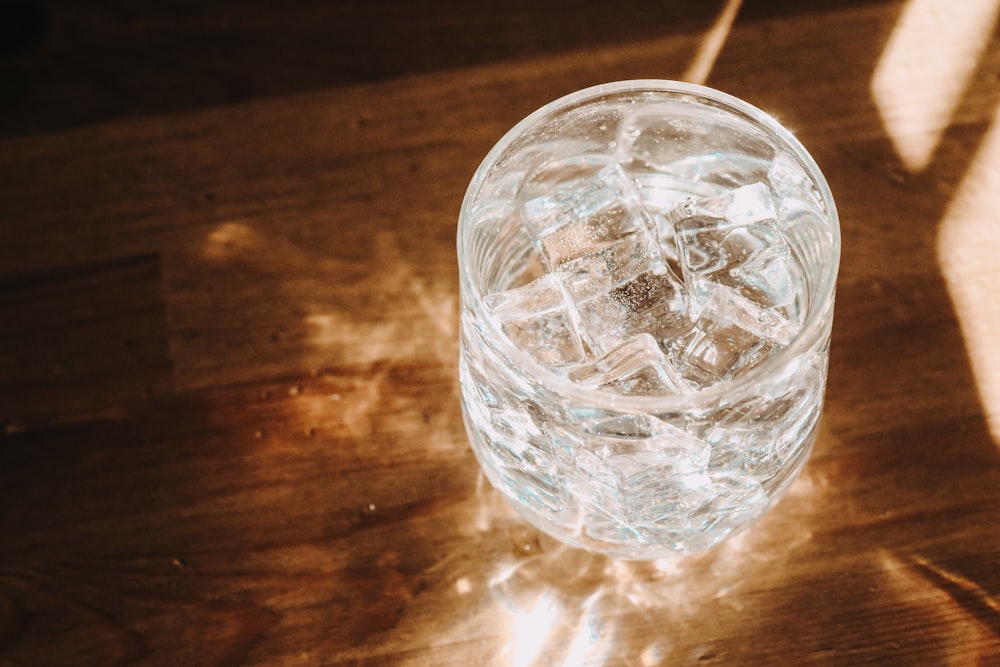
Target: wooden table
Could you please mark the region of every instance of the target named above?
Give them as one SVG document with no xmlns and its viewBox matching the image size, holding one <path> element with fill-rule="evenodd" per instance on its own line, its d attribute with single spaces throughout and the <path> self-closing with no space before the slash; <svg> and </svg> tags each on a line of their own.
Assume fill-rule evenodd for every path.
<svg viewBox="0 0 1000 667">
<path fill-rule="evenodd" d="M 184 4 L 183 8 L 56 1 L 2 4 L 24 19 L 0 70 L 0 665 L 857 665 L 1000 665 L 1000 186 L 1000 43 L 995 36 L 997 1 L 664 2 L 660 4 L 514 1 L 501 7 L 448 3 Z M 486 150 L 517 120 L 544 103 L 586 85 L 627 78 L 688 78 L 731 92 L 773 113 L 797 133 L 827 174 L 840 208 L 843 246 L 827 405 L 815 454 L 785 500 L 752 530 L 709 553 L 677 562 L 622 563 L 562 547 L 519 521 L 480 475 L 464 434 L 457 396 L 456 219 L 465 187 Z"/>
</svg>

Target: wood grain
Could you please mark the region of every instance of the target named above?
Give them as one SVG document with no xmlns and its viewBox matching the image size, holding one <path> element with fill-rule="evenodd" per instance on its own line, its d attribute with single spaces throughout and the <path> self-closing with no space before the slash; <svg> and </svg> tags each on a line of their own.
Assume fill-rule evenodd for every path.
<svg viewBox="0 0 1000 667">
<path fill-rule="evenodd" d="M 995 311 L 995 301 L 972 313 L 957 308 L 940 266 L 940 225 L 981 148 L 1000 102 L 1000 42 L 989 43 L 927 169 L 912 174 L 899 159 L 871 94 L 872 74 L 905 2 L 745 3 L 707 82 L 773 112 L 798 134 L 827 174 L 840 209 L 843 249 L 826 410 L 815 455 L 785 501 L 752 530 L 707 554 L 675 563 L 622 563 L 563 547 L 523 524 L 482 479 L 466 440 L 457 399 L 457 278 L 454 236 L 460 202 L 471 174 L 492 144 L 523 115 L 566 92 L 604 80 L 681 76 L 723 3 L 667 3 L 656 17 L 579 0 L 574 21 L 552 31 L 555 10 L 521 3 L 487 6 L 399 4 L 391 11 L 355 3 L 301 3 L 290 9 L 213 3 L 181 10 L 52 2 L 47 42 L 1 64 L 5 83 L 23 92 L 0 116 L 0 645 L 0 665 L 383 665 L 562 664 L 575 656 L 592 665 L 719 664 L 1000 665 L 1000 446 L 973 372 L 962 323 Z M 147 39 L 156 45 L 145 59 L 130 51 Z"/>
</svg>

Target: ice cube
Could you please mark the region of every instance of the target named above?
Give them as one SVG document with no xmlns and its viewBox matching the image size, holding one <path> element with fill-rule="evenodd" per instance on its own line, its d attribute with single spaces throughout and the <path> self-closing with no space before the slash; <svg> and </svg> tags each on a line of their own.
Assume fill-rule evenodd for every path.
<svg viewBox="0 0 1000 667">
<path fill-rule="evenodd" d="M 631 414 L 606 419 L 587 425 L 586 430 L 589 435 L 590 448 L 603 460 L 613 465 L 626 457 L 653 455 L 664 461 L 670 461 L 679 471 L 690 472 L 701 470 L 707 465 L 711 453 L 709 444 L 656 417 L 645 414 Z"/>
<path fill-rule="evenodd" d="M 703 472 L 696 472 L 667 476 L 672 469 L 643 465 L 635 475 L 630 476 L 627 483 L 629 490 L 626 499 L 630 523 L 635 527 L 640 529 L 648 527 L 653 529 L 667 525 L 680 527 L 688 523 L 688 514 L 711 499 L 711 485 L 709 476 Z"/>
<path fill-rule="evenodd" d="M 656 223 L 642 205 L 629 178 L 618 164 L 611 164 L 591 176 L 560 183 L 552 192 L 525 201 L 521 208 L 522 219 L 530 235 L 535 238 L 542 256 L 552 271 L 569 261 L 596 251 L 630 234 L 641 233 L 655 237 Z"/>
<path fill-rule="evenodd" d="M 532 167 L 527 170 L 518 188 L 517 196 L 522 203 L 538 197 L 547 196 L 561 189 L 565 189 L 568 183 L 592 181 L 601 170 L 620 163 L 615 156 L 597 153 L 588 153 L 588 145 L 571 139 L 541 144 L 537 153 L 533 158 Z M 568 157 L 551 157 L 555 155 Z"/>
<path fill-rule="evenodd" d="M 626 116 L 619 125 L 616 141 L 616 151 L 623 164 L 628 164 L 630 173 L 651 172 L 677 178 L 678 188 L 700 197 L 711 196 L 733 188 L 764 179 L 773 153 L 765 136 L 742 119 L 730 118 L 723 114 L 705 114 L 703 110 L 681 101 L 672 101 L 656 104 L 645 104 Z"/>
<path fill-rule="evenodd" d="M 787 465 L 788 461 L 796 456 L 808 433 L 814 428 L 820 413 L 825 360 L 818 360 L 804 369 L 800 368 L 783 391 L 773 388 L 765 394 L 731 406 L 719 414 L 713 432 L 706 437 L 713 444 L 713 459 L 717 450 L 731 449 L 740 451 L 744 459 L 741 469 L 763 480 L 769 479 Z"/>
<path fill-rule="evenodd" d="M 679 335 L 690 327 L 687 315 L 687 304 L 682 284 L 664 262 L 654 238 L 637 232 L 599 251 L 566 263 L 560 271 L 564 278 L 566 290 L 580 317 L 581 332 L 590 346 L 599 353 L 609 352 L 633 336 L 643 333 L 651 334 L 658 342 Z"/>
<path fill-rule="evenodd" d="M 634 233 L 626 236 L 597 250 L 565 263 L 558 271 L 564 278 L 570 296 L 577 300 L 605 292 L 643 273 L 665 273 L 666 269 L 654 235 L 644 233 Z"/>
<path fill-rule="evenodd" d="M 658 214 L 654 214 L 654 218 L 657 223 L 657 235 L 660 254 L 666 265 L 675 276 L 683 276 L 683 269 L 680 258 L 679 247 L 673 225 L 665 216 Z"/>
<path fill-rule="evenodd" d="M 792 277 L 790 250 L 778 228 L 772 194 L 766 185 L 758 183 L 737 189 L 724 195 L 700 200 L 690 200 L 667 215 L 675 229 L 675 237 L 679 247 L 683 278 L 691 294 L 695 310 L 708 299 L 714 285 L 728 286 L 764 308 L 784 306 L 795 300 L 796 292 Z"/>
<path fill-rule="evenodd" d="M 590 493 L 611 515 L 638 530 L 643 526 L 682 528 L 685 514 L 707 501 L 711 496 L 711 485 L 705 471 L 711 450 L 706 443 L 663 421 L 648 415 L 625 415 L 590 424 L 587 428 L 587 449 L 581 452 L 578 461 L 591 483 Z"/>
<path fill-rule="evenodd" d="M 758 480 L 750 476 L 727 472 L 709 474 L 711 493 L 710 498 L 690 514 L 690 520 L 697 533 L 697 537 L 692 536 L 687 546 L 693 550 L 705 549 L 719 542 L 731 533 L 763 513 L 769 502 L 769 498 Z"/>
<path fill-rule="evenodd" d="M 779 213 L 789 212 L 802 208 L 809 208 L 822 218 L 825 214 L 825 205 L 815 184 L 809 177 L 803 167 L 793 157 L 780 152 L 774 159 L 768 173 L 768 180 L 777 196 Z"/>
<path fill-rule="evenodd" d="M 668 349 L 671 344 L 690 330 L 691 324 L 687 314 L 687 303 L 681 284 L 669 274 L 642 273 L 604 294 L 579 303 L 577 307 L 581 318 L 587 328 L 587 334 L 594 348 L 602 351 L 610 349 L 631 337 L 643 333 L 649 333 L 663 349 Z"/>
<path fill-rule="evenodd" d="M 659 211 L 666 212 L 681 204 L 692 196 L 701 198 L 714 196 L 725 193 L 726 189 L 720 186 L 670 174 L 658 172 L 639 172 L 634 174 L 633 178 L 644 205 L 652 212 Z"/>
<path fill-rule="evenodd" d="M 547 274 L 526 285 L 487 296 L 484 301 L 489 314 L 499 320 L 503 331 L 515 346 L 530 353 L 539 363 L 549 367 L 578 363 L 584 360 L 584 350 L 578 330 L 567 302 L 565 293 L 558 274 Z"/>
<path fill-rule="evenodd" d="M 668 171 L 667 167 L 688 155 L 704 153 L 700 148 L 707 146 L 711 139 L 709 126 L 694 116 L 692 111 L 679 104 L 667 103 L 642 105 L 623 119 L 618 128 L 616 139 L 616 149 L 623 159 L 637 161 L 661 173 Z"/>
<path fill-rule="evenodd" d="M 649 334 L 641 333 L 594 361 L 573 367 L 569 374 L 570 379 L 586 387 L 605 389 L 627 395 L 663 395 L 683 393 L 689 390 L 684 380 L 670 364 L 654 338 Z"/>
<path fill-rule="evenodd" d="M 805 267 L 822 265 L 833 243 L 833 237 L 829 226 L 827 208 L 815 184 L 809 177 L 802 166 L 790 156 L 782 154 L 776 157 L 769 174 L 769 181 L 776 195 L 776 205 L 783 235 L 799 265 Z"/>
<path fill-rule="evenodd" d="M 683 342 L 683 346 L 675 363 L 683 377 L 702 386 L 707 386 L 732 377 L 758 364 L 781 346 L 788 345 L 799 327 L 774 312 L 762 308 L 728 288 L 716 286 L 695 323 L 693 330 Z"/>
<path fill-rule="evenodd" d="M 629 524 L 640 534 L 656 534 L 665 529 L 685 530 L 690 526 L 689 515 L 709 501 L 713 494 L 711 480 L 705 470 L 676 468 L 677 461 L 658 460 L 649 455 L 632 457 L 616 463 L 626 516 Z"/>
<path fill-rule="evenodd" d="M 490 435 L 489 451 L 496 457 L 501 465 L 512 467 L 526 467 L 530 469 L 538 467 L 534 460 L 538 451 L 538 443 L 545 437 L 527 414 L 520 410 L 499 408 L 488 410 L 487 414 L 489 421 L 482 423 Z"/>
<path fill-rule="evenodd" d="M 754 183 L 728 192 L 722 195 L 696 200 L 690 200 L 683 205 L 684 220 L 692 220 L 689 224 L 697 228 L 698 221 L 705 220 L 709 225 L 734 227 L 766 221 L 775 221 L 775 213 L 773 195 L 764 183 Z"/>
</svg>

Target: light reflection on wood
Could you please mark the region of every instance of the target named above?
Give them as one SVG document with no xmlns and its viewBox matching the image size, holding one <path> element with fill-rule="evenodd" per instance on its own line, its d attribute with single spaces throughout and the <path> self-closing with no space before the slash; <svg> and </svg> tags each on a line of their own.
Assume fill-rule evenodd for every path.
<svg viewBox="0 0 1000 667">
<path fill-rule="evenodd" d="M 942 220 L 938 240 L 938 253 L 942 271 L 959 319 L 976 382 L 995 442 L 1000 449 L 1000 338 L 997 334 L 997 323 L 1000 319 L 1000 216 L 1000 209 L 997 205 L 997 194 L 1000 190 L 1000 108 L 998 108 L 991 125 Z"/>
<path fill-rule="evenodd" d="M 996 0 L 967 0 L 957 12 L 951 0 L 908 0 L 880 57 L 872 79 L 871 92 L 887 131 L 904 163 L 911 171 L 919 172 L 929 165 L 939 141 L 951 123 L 996 26 L 1000 5 Z"/>
</svg>

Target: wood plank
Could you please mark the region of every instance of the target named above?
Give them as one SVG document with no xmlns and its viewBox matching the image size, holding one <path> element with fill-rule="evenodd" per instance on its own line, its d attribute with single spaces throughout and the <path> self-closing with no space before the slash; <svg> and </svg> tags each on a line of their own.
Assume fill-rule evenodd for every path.
<svg viewBox="0 0 1000 667">
<path fill-rule="evenodd" d="M 828 175 L 842 216 L 843 250 L 826 411 L 813 458 L 784 501 L 752 530 L 703 555 L 677 562 L 625 563 L 569 549 L 527 527 L 483 480 L 467 443 L 457 399 L 457 290 L 454 233 L 461 197 L 480 159 L 507 128 L 539 105 L 581 86 L 620 78 L 679 76 L 697 52 L 717 5 L 708 2 L 674 26 L 641 25 L 620 17 L 606 43 L 585 40 L 586 26 L 616 13 L 612 6 L 580 2 L 587 19 L 543 48 L 544 25 L 512 42 L 521 20 L 553 10 L 517 5 L 490 49 L 465 61 L 444 49 L 404 63 L 430 36 L 455 35 L 467 55 L 500 8 L 471 8 L 471 14 L 429 15 L 406 34 L 416 36 L 354 79 L 303 78 L 269 88 L 266 79 L 289 63 L 259 74 L 243 102 L 188 92 L 183 107 L 147 100 L 89 118 L 100 123 L 68 130 L 104 101 L 39 120 L 45 132 L 0 138 L 0 508 L 0 664 L 398 665 L 563 663 L 578 656 L 586 664 L 992 664 L 1000 660 L 1000 452 L 974 378 L 959 313 L 940 271 L 940 225 L 995 116 L 1000 47 L 994 35 L 927 170 L 910 174 L 896 154 L 870 92 L 871 77 L 903 3 L 830 1 L 816 4 L 747 2 L 708 81 L 772 111 L 796 130 Z M 153 29 L 172 49 L 187 20 L 210 37 L 221 4 L 156 28 L 156 9 L 119 9 L 105 29 L 127 45 Z M 331 17 L 356 12 L 346 25 L 378 30 L 369 8 L 314 6 L 281 18 L 316 38 Z M 175 64 L 130 65 L 108 52 L 86 63 L 114 63 L 122 80 L 172 69 L 196 88 L 201 78 L 184 57 Z M 235 30 L 257 36 L 270 10 L 251 6 Z M 76 12 L 81 25 L 98 25 L 107 12 L 60 5 L 53 11 Z M 131 19 L 142 28 L 133 36 L 114 32 Z M 219 55 L 220 80 L 238 78 Z M 420 3 L 391 20 L 416 20 Z"/>
</svg>

